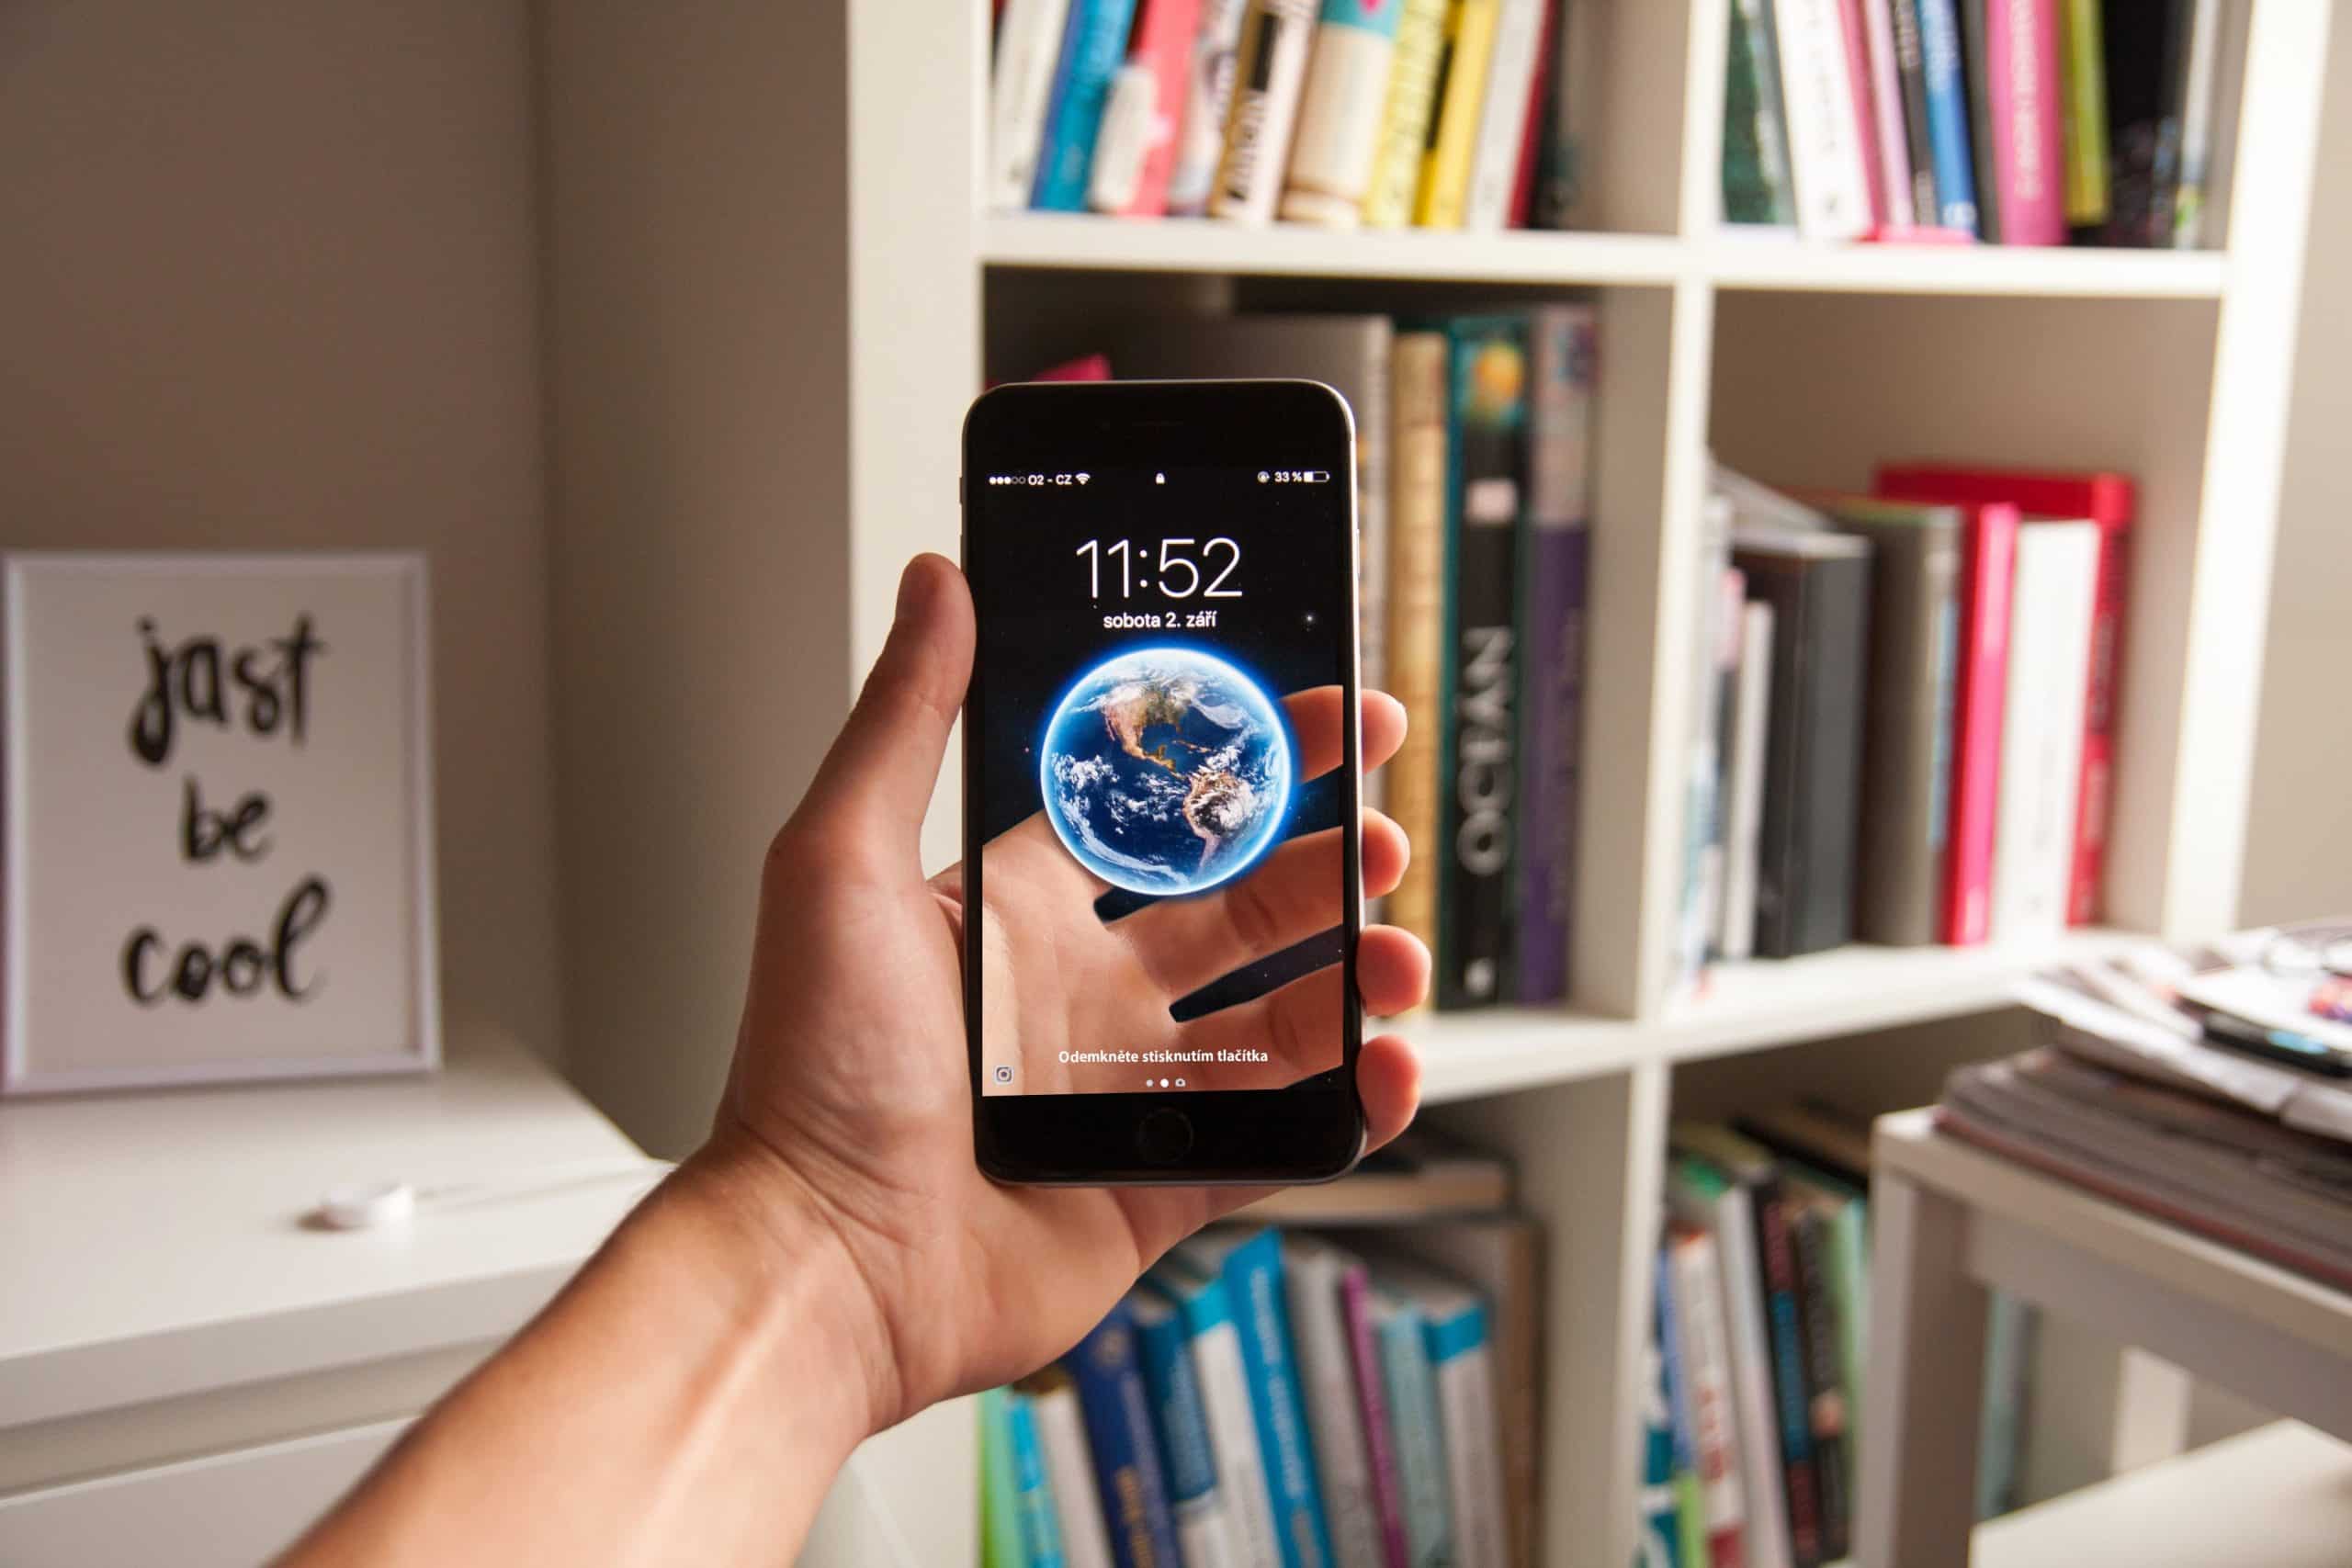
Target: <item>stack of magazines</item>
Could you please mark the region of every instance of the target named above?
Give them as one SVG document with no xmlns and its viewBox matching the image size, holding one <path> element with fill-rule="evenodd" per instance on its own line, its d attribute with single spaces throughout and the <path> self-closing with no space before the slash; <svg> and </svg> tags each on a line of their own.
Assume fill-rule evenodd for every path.
<svg viewBox="0 0 2352 1568">
<path fill-rule="evenodd" d="M 2243 932 L 2190 954 L 2148 945 L 2029 981 L 2021 999 L 2040 1015 L 2046 1043 L 2012 1058 L 1961 1068 L 1948 1080 L 1937 1117 L 1942 1130 L 2064 1178 L 2106 1197 L 2346 1289 L 2352 1289 L 2352 921 Z"/>
</svg>

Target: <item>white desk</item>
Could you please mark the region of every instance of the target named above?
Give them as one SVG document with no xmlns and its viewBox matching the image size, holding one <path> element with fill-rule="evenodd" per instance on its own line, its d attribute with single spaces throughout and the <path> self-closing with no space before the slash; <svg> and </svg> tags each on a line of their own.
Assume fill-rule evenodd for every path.
<svg viewBox="0 0 2352 1568">
<path fill-rule="evenodd" d="M 626 1138 L 542 1064 L 493 1042 L 458 1040 L 440 1076 L 0 1102 L 0 1560 L 17 1568 L 145 1562 L 248 1564 L 280 1546 L 369 1464 L 412 1417 L 536 1312 L 619 1221 L 648 1181 L 616 1173 L 639 1156 Z M 328 1187 L 394 1177 L 427 1188 L 492 1180 L 538 1185 L 520 1194 L 447 1202 L 398 1229 L 345 1234 L 305 1227 L 302 1216 Z"/>
<path fill-rule="evenodd" d="M 1933 1131 L 1930 1113 L 1920 1110 L 1879 1119 L 1872 1142 L 1873 1303 L 1855 1562 L 1862 1568 L 1932 1568 L 1968 1561 L 1987 1294 L 1996 1287 L 2107 1333 L 2340 1438 L 2352 1439 L 2352 1297 L 2302 1276 L 2157 1221 Z M 2249 1550 L 2262 1541 L 2262 1520 L 2245 1519 Z"/>
</svg>

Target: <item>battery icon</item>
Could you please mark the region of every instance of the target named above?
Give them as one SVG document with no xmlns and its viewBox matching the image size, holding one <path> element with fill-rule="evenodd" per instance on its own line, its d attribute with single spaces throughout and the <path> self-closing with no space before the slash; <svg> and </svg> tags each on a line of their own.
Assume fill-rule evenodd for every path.
<svg viewBox="0 0 2352 1568">
<path fill-rule="evenodd" d="M 1313 483 L 1320 483 L 1329 482 L 1332 477 L 1330 471 L 1317 469 L 1303 471 L 1299 477 L 1303 482 Z"/>
</svg>

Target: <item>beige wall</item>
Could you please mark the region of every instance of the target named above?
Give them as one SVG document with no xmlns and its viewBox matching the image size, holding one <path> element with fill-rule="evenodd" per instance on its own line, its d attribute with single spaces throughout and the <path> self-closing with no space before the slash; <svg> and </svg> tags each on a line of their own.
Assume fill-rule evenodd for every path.
<svg viewBox="0 0 2352 1568">
<path fill-rule="evenodd" d="M 2333 35 L 2303 290 L 2301 330 L 2283 485 L 2241 903 L 2246 923 L 2352 914 L 2352 707 L 2346 700 L 2352 675 L 2352 305 L 2346 293 L 2352 277 L 2352 15 L 2339 15 Z"/>
<path fill-rule="evenodd" d="M 198 6 L 118 0 L 9 0 L 0 6 L 0 543 L 14 547 L 421 547 L 431 554 L 446 1017 L 454 1027 L 490 1023 L 551 1053 L 560 1043 L 548 738 L 546 518 L 541 479 L 531 15 L 524 0 L 413 0 L 359 5 L 299 0 L 209 0 Z"/>
</svg>

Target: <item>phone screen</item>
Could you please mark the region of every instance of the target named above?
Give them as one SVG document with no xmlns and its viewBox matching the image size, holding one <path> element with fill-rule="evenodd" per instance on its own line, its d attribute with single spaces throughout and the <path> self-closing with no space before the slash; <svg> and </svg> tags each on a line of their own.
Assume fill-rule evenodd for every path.
<svg viewBox="0 0 2352 1568">
<path fill-rule="evenodd" d="M 1342 404 L 1324 388 L 1274 383 L 1329 410 L 1303 426 L 1250 417 L 1252 402 L 1220 402 L 1218 383 L 1152 389 L 1064 389 L 1057 397 L 1114 412 L 1107 421 L 1035 419 L 1011 456 L 967 445 L 966 559 L 978 613 L 976 674 L 967 709 L 967 838 L 978 849 L 977 940 L 967 946 L 979 1089 L 987 1098 L 1124 1093 L 1164 1098 L 1287 1088 L 1351 1064 L 1356 811 L 1353 458 Z M 1279 930 L 1293 939 L 1227 967 L 1255 934 Z M 1125 422 L 1142 399 L 1162 419 Z M 1343 1003 L 1309 1005 L 1344 981 Z"/>
</svg>

